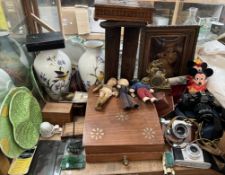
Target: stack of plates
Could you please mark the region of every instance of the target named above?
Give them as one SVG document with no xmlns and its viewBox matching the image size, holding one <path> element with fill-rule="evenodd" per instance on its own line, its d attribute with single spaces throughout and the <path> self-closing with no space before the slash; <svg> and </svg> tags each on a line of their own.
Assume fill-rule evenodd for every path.
<svg viewBox="0 0 225 175">
<path fill-rule="evenodd" d="M 40 125 L 42 121 L 41 110 L 38 102 L 32 95 L 28 89 L 24 87 L 18 87 L 10 90 L 4 99 L 1 105 L 0 112 L 0 147 L 2 151 L 7 157 L 12 158 L 18 157 L 19 155 L 27 149 L 30 149 L 36 145 L 38 141 L 39 137 L 39 131 Z"/>
</svg>

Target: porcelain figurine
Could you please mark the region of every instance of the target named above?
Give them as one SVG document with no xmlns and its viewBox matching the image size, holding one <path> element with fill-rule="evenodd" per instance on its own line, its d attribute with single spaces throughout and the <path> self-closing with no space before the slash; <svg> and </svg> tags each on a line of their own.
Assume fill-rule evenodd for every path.
<svg viewBox="0 0 225 175">
<path fill-rule="evenodd" d="M 46 138 L 51 137 L 55 134 L 58 134 L 62 132 L 62 128 L 60 127 L 58 126 L 60 125 L 52 125 L 51 123 L 47 122 L 42 122 L 40 126 L 40 132 L 41 136 Z"/>
<path fill-rule="evenodd" d="M 99 97 L 95 106 L 96 111 L 97 110 L 101 110 L 103 109 L 103 105 L 114 95 L 115 96 L 119 95 L 118 94 L 115 88 L 114 88 L 117 84 L 117 80 L 114 78 L 110 78 L 104 86 L 103 84 L 103 86 L 99 91 Z"/>
<path fill-rule="evenodd" d="M 122 106 L 124 110 L 128 110 L 134 108 L 138 108 L 139 106 L 135 100 L 129 95 L 129 83 L 127 79 L 122 79 L 124 78 L 120 79 L 119 78 L 117 87 L 119 90 L 119 95 L 121 103 Z"/>
</svg>

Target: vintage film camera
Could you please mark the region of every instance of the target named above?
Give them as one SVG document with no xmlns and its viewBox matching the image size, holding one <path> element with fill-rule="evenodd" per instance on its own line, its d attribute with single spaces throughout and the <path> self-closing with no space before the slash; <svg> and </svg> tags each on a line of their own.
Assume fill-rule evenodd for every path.
<svg viewBox="0 0 225 175">
<path fill-rule="evenodd" d="M 222 117 L 221 117 L 219 112 L 218 111 L 218 107 L 214 102 L 214 97 L 208 92 L 200 92 L 202 93 L 191 94 L 187 93 L 183 94 L 179 104 L 177 106 L 175 111 L 177 115 L 181 115 L 189 117 L 194 118 L 198 121 L 196 122 L 202 123 L 202 128 L 200 133 L 202 138 L 205 138 L 211 140 L 217 139 L 221 137 L 223 133 L 222 120 L 221 122 Z"/>
<path fill-rule="evenodd" d="M 211 121 L 213 118 L 214 117 L 218 115 L 215 110 L 214 97 L 208 92 L 201 92 L 194 94 L 184 93 L 179 104 L 180 109 L 185 112 L 186 111 L 192 111 L 196 117 L 197 120 L 200 121 Z"/>
<path fill-rule="evenodd" d="M 174 159 L 175 165 L 189 167 L 205 169 L 209 169 L 211 166 L 211 164 L 208 156 L 206 152 L 205 152 L 196 144 L 191 143 L 193 144 L 189 144 L 184 148 L 172 148 L 173 152 Z"/>
<path fill-rule="evenodd" d="M 165 138 L 172 146 L 177 147 L 181 146 L 182 144 L 186 144 L 192 140 L 192 124 L 185 121 L 184 118 L 185 117 L 179 117 L 179 116 L 174 119 L 170 120 L 166 120 L 163 118 L 162 117 L 161 121 L 163 128 Z M 179 120 L 182 119 L 184 120 Z"/>
</svg>

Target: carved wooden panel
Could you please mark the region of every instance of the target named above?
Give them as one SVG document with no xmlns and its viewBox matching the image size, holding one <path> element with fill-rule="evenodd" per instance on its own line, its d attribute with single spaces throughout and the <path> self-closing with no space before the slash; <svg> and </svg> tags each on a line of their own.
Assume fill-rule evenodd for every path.
<svg viewBox="0 0 225 175">
<path fill-rule="evenodd" d="M 165 68 L 168 74 L 168 78 L 169 77 L 187 74 L 187 64 L 188 60 L 193 60 L 195 51 L 198 34 L 200 26 L 170 26 L 150 27 L 152 26 L 147 27 L 143 27 L 141 33 L 141 40 L 139 60 L 139 64 L 138 77 L 141 78 L 147 75 L 146 70 L 150 62 L 156 59 L 159 59 L 165 63 Z"/>
</svg>

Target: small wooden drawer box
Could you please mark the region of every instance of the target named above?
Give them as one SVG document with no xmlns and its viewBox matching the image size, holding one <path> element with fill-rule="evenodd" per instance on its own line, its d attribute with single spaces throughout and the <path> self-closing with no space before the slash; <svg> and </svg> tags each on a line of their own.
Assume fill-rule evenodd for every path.
<svg viewBox="0 0 225 175">
<path fill-rule="evenodd" d="M 106 106 L 103 111 L 95 111 L 94 107 L 97 100 L 97 97 L 90 91 L 88 95 L 88 100 L 87 105 L 84 125 L 83 142 L 85 148 L 86 158 L 86 162 L 106 162 L 119 161 L 125 164 L 129 161 L 142 160 L 159 160 L 162 158 L 162 154 L 164 150 L 164 142 L 163 135 L 160 124 L 157 112 L 155 106 L 151 104 L 140 103 L 139 109 L 128 111 L 124 111 L 121 107 L 120 102 L 118 98 L 112 98 Z"/>
<path fill-rule="evenodd" d="M 49 102 L 44 106 L 43 110 L 42 108 L 43 121 L 47 121 L 53 124 L 57 124 L 61 126 L 66 123 L 72 122 L 71 121 L 72 103 L 49 103 Z"/>
</svg>

